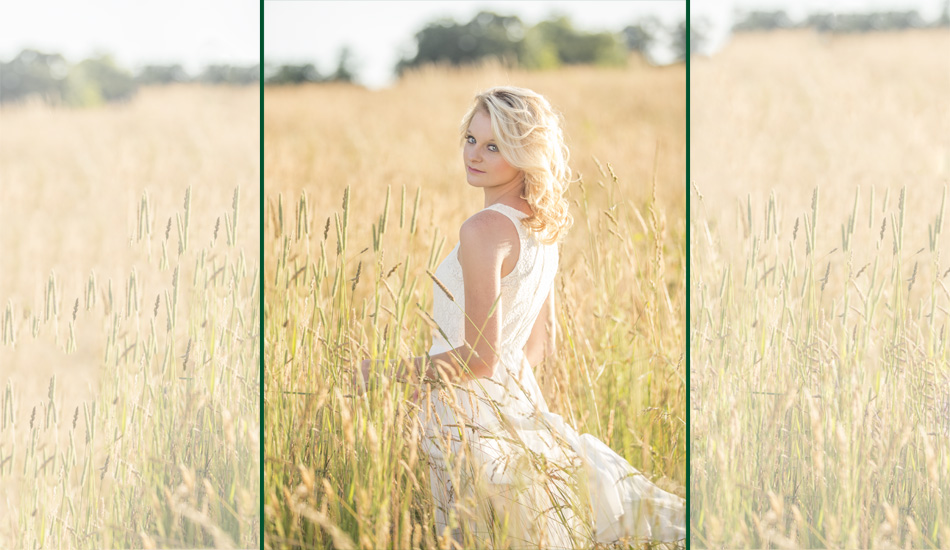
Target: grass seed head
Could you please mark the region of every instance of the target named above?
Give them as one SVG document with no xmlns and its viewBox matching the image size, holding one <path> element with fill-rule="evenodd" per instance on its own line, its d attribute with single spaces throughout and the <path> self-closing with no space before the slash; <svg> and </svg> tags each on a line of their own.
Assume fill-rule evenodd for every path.
<svg viewBox="0 0 950 550">
<path fill-rule="evenodd" d="M 352 282 L 351 292 L 354 292 L 356 286 L 359 281 L 361 273 L 361 269 L 362 261 L 359 261 L 355 277 L 352 279 L 353 283 Z"/>
<path fill-rule="evenodd" d="M 426 273 L 442 291 L 450 300 L 450 301 L 454 302 L 455 298 L 445 285 L 432 273 L 428 270 L 426 270 Z"/>
</svg>

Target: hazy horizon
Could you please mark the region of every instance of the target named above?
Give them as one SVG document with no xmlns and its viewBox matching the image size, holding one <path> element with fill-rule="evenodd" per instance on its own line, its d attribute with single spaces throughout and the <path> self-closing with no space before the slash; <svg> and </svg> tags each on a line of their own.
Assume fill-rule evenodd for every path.
<svg viewBox="0 0 950 550">
<path fill-rule="evenodd" d="M 454 19 L 458 23 L 468 22 L 482 10 L 492 11 L 501 15 L 516 15 L 528 26 L 561 14 L 569 16 L 576 29 L 588 32 L 612 31 L 617 32 L 643 18 L 653 15 L 669 25 L 685 19 L 686 1 L 614 2 L 610 1 L 562 2 L 502 1 L 412 2 L 306 2 L 269 0 L 264 3 L 264 20 L 265 64 L 312 63 L 322 75 L 335 70 L 340 50 L 346 45 L 351 49 L 354 69 L 360 83 L 372 87 L 386 86 L 394 80 L 393 71 L 401 56 L 414 52 L 414 35 L 428 23 L 443 17 Z M 672 55 L 659 49 L 656 53 L 661 59 Z M 372 8 L 374 17 L 370 19 L 365 17 L 368 8 Z"/>
<path fill-rule="evenodd" d="M 589 32 L 619 32 L 625 27 L 653 15 L 670 28 L 685 17 L 686 1 L 615 2 L 607 1 L 572 2 L 488 1 L 428 2 L 329 1 L 311 2 L 267 0 L 262 11 L 258 2 L 217 0 L 172 0 L 158 4 L 131 4 L 117 0 L 98 0 L 80 4 L 58 0 L 11 4 L 0 24 L 0 60 L 9 61 L 26 48 L 62 55 L 71 63 L 102 54 L 111 55 L 120 66 L 136 71 L 147 65 L 180 65 L 192 76 L 213 63 L 246 66 L 257 64 L 313 63 L 322 75 L 334 71 L 341 48 L 350 47 L 352 66 L 359 82 L 374 88 L 393 82 L 393 70 L 400 57 L 414 52 L 414 35 L 426 24 L 444 16 L 463 24 L 483 9 L 520 17 L 528 26 L 561 14 L 569 16 L 577 29 Z M 826 3 L 815 0 L 709 0 L 692 4 L 691 17 L 708 21 L 705 54 L 713 54 L 728 41 L 733 23 L 741 13 L 756 10 L 784 10 L 794 22 L 814 12 L 829 12 Z M 836 12 L 917 10 L 925 21 L 938 18 L 945 0 L 842 0 L 834 4 Z M 666 35 L 652 52 L 658 65 L 673 61 Z M 261 17 L 264 25 L 265 56 L 261 59 Z"/>
<path fill-rule="evenodd" d="M 181 65 L 191 74 L 211 64 L 252 65 L 260 62 L 260 3 L 252 0 L 167 0 L 161 3 L 130 3 L 117 0 L 95 0 L 79 3 L 62 0 L 10 3 L 0 21 L 0 60 L 9 61 L 25 49 L 33 49 L 49 54 L 61 54 L 71 63 L 102 54 L 109 54 L 122 66 L 133 70 L 149 65 Z"/>
</svg>

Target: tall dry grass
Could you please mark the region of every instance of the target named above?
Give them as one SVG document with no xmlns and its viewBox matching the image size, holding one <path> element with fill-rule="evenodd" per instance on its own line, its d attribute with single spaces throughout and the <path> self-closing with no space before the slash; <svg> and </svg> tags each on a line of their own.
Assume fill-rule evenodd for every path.
<svg viewBox="0 0 950 550">
<path fill-rule="evenodd" d="M 950 337 L 950 271 L 946 221 L 950 150 L 950 69 L 945 52 L 950 50 L 950 31 L 930 30 L 901 33 L 824 37 L 805 32 L 738 35 L 722 53 L 691 66 L 691 177 L 694 187 L 691 217 L 691 517 L 695 547 L 946 548 L 950 543 Z"/>
<path fill-rule="evenodd" d="M 259 95 L 256 89 L 175 87 L 144 90 L 128 104 L 81 110 L 51 108 L 37 103 L 0 109 L 0 204 L 2 264 L 0 271 L 0 463 L 0 546 L 7 548 L 244 547 L 258 545 L 259 323 Z"/>
<path fill-rule="evenodd" d="M 532 88 L 546 96 L 563 112 L 575 170 L 583 179 L 569 190 L 576 225 L 562 245 L 562 264 L 557 282 L 559 358 L 537 373 L 550 407 L 580 429 L 600 437 L 649 477 L 680 491 L 685 478 L 684 239 L 685 72 L 682 67 L 617 70 L 582 68 L 531 74 L 489 65 L 472 70 L 428 69 L 407 76 L 391 89 L 372 92 L 343 84 L 265 89 L 265 404 L 265 545 L 270 548 L 437 548 L 450 542 L 435 530 L 426 461 L 419 444 L 418 411 L 407 401 L 414 388 L 382 376 L 363 398 L 353 396 L 352 365 L 365 357 L 403 357 L 425 353 L 431 343 L 432 281 L 428 275 L 455 244 L 457 227 L 482 206 L 483 197 L 464 183 L 457 126 L 477 90 L 504 83 Z M 502 526 L 495 528 L 496 545 L 507 546 Z"/>
</svg>

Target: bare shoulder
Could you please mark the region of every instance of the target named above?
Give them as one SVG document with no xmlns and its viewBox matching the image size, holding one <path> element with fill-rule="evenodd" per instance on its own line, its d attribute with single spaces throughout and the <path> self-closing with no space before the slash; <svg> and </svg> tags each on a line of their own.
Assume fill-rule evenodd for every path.
<svg viewBox="0 0 950 550">
<path fill-rule="evenodd" d="M 459 231 L 459 258 L 463 266 L 475 269 L 488 269 L 499 272 L 505 267 L 505 262 L 516 256 L 519 249 L 519 236 L 517 230 L 512 223 L 505 215 L 493 210 L 482 210 L 472 216 L 463 223 Z"/>
<path fill-rule="evenodd" d="M 464 222 L 460 228 L 459 235 L 461 246 L 472 246 L 494 248 L 501 246 L 510 246 L 512 242 L 517 242 L 519 238 L 518 231 L 508 217 L 494 210 L 483 210 L 473 215 Z"/>
</svg>

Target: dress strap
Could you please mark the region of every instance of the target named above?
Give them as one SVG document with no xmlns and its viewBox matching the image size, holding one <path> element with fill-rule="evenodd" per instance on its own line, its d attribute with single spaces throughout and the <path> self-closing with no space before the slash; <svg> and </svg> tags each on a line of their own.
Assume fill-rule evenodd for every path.
<svg viewBox="0 0 950 550">
<path fill-rule="evenodd" d="M 528 215 L 517 209 L 507 205 L 499 203 L 495 203 L 485 208 L 485 210 L 492 210 L 502 214 L 509 218 L 516 228 L 520 236 L 524 238 L 527 234 L 522 222 Z"/>
</svg>

